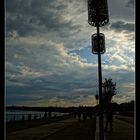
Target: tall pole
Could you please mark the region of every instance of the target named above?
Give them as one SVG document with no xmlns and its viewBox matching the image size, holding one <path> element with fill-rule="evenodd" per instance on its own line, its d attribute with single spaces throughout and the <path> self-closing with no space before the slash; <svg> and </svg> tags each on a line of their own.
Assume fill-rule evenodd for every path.
<svg viewBox="0 0 140 140">
<path fill-rule="evenodd" d="M 104 140 L 104 126 L 103 111 L 103 107 L 102 90 L 102 77 L 101 60 L 101 53 L 102 55 L 105 51 L 104 37 L 102 33 L 102 36 L 99 31 L 99 27 L 103 26 L 109 22 L 108 10 L 107 1 L 108 0 L 88 0 L 88 22 L 91 26 L 95 26 L 97 29 L 97 37 L 96 34 L 93 34 L 92 37 L 92 41 L 94 41 L 92 45 L 92 50 L 93 54 L 98 54 L 98 68 L 99 86 L 99 140 Z M 102 40 L 101 44 L 100 45 L 100 40 Z M 96 37 L 98 38 L 95 38 Z"/>
<path fill-rule="evenodd" d="M 97 17 L 96 22 L 97 26 L 96 24 L 97 30 L 97 39 L 98 53 L 98 71 L 99 85 L 99 138 L 100 140 L 104 140 L 104 126 L 103 122 L 104 124 L 103 117 L 103 113 L 102 98 L 102 74 L 101 63 L 101 59 L 100 44 L 100 37 L 99 39 L 100 35 L 99 24 L 98 19 L 100 14 L 99 11 L 100 13 L 99 6 L 99 1 L 97 1 L 96 13 L 98 18 Z"/>
<path fill-rule="evenodd" d="M 97 38 L 98 52 L 98 70 L 99 84 L 99 126 L 100 140 L 104 140 L 104 128 L 103 113 L 102 98 L 102 74 L 101 63 L 101 59 L 100 46 L 99 31 L 99 25 L 97 22 Z"/>
</svg>

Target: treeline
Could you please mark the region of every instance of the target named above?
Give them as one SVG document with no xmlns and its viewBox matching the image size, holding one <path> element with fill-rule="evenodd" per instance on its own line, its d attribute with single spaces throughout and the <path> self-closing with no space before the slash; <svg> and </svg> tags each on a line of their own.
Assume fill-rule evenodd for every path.
<svg viewBox="0 0 140 140">
<path fill-rule="evenodd" d="M 113 106 L 115 111 L 118 112 L 119 112 L 120 115 L 133 116 L 135 115 L 135 101 L 134 100 L 130 101 L 132 102 L 122 103 L 119 105 L 115 103 L 114 104 Z"/>
<path fill-rule="evenodd" d="M 32 111 L 51 112 L 49 111 L 54 112 L 70 113 L 71 113 L 79 111 L 82 111 L 91 112 L 91 111 L 96 113 L 98 110 L 98 104 L 97 106 L 91 107 L 84 106 L 74 107 L 52 107 L 54 106 L 46 107 L 29 107 L 21 106 L 23 107 L 19 106 L 21 107 L 17 106 L 7 106 L 6 109 L 11 110 L 21 110 Z M 134 111 L 135 101 L 133 100 L 130 102 L 118 104 L 116 103 L 112 103 L 113 108 L 114 112 L 119 112 L 119 114 L 124 115 L 134 115 Z"/>
<path fill-rule="evenodd" d="M 54 106 L 46 107 L 29 107 L 21 106 L 23 107 L 19 106 L 21 107 L 17 106 L 8 106 L 7 105 L 6 110 L 21 110 L 32 111 L 51 112 L 49 111 L 54 112 L 59 112 L 66 113 L 70 113 L 74 112 L 78 110 L 93 111 L 93 113 L 96 109 L 96 107 L 88 107 L 84 106 L 74 107 L 52 107 Z"/>
</svg>

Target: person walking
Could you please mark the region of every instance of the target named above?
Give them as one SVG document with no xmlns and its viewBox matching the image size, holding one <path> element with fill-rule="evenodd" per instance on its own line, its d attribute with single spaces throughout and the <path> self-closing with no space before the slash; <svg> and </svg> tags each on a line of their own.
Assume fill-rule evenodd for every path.
<svg viewBox="0 0 140 140">
<path fill-rule="evenodd" d="M 113 113 L 112 104 L 109 104 L 107 109 L 106 112 L 106 120 L 105 129 L 105 133 L 107 130 L 109 124 L 110 126 L 110 131 L 113 132 L 113 125 L 112 127 L 113 119 Z"/>
</svg>

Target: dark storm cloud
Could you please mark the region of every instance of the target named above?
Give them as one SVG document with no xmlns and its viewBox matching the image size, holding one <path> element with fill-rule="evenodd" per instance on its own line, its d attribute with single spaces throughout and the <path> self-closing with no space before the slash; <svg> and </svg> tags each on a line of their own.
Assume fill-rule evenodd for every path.
<svg viewBox="0 0 140 140">
<path fill-rule="evenodd" d="M 67 101 L 70 100 L 74 100 L 82 97 L 80 96 L 83 95 L 93 95 L 93 91 L 95 91 L 90 87 L 92 86 L 93 88 L 93 84 L 94 80 L 93 79 L 90 83 L 90 79 L 88 79 L 88 82 L 84 82 L 82 81 L 87 81 L 87 79 L 86 77 L 82 78 L 78 77 L 80 78 L 75 77 L 73 73 L 72 75 L 62 75 L 64 76 L 55 75 L 43 77 L 35 78 L 30 78 L 22 79 L 21 77 L 20 81 L 24 84 L 25 82 L 26 86 L 11 85 L 10 84 L 6 86 L 7 92 L 7 101 L 8 101 L 13 98 L 10 96 L 13 95 L 13 97 L 17 97 L 14 99 L 19 99 L 21 103 L 27 98 L 29 97 L 28 101 L 38 100 L 38 96 L 43 96 L 39 98 L 41 98 L 45 100 L 49 100 L 55 98 L 53 97 Z M 9 77 L 8 79 L 7 77 L 7 81 L 10 81 Z M 10 100 L 9 104 L 11 102 Z M 92 85 L 90 84 L 91 83 L 92 83 Z M 13 80 L 12 82 L 14 82 Z M 32 94 L 32 98 L 31 96 Z M 15 103 L 15 100 L 14 101 Z"/>
<path fill-rule="evenodd" d="M 94 28 L 90 28 L 86 20 L 87 16 L 87 0 L 16 0 L 7 0 L 6 5 L 6 62 L 7 60 L 6 77 L 7 103 L 25 103 L 27 99 L 31 105 L 35 105 L 38 99 L 39 103 L 41 98 L 44 105 L 51 100 L 50 104 L 54 105 L 56 101 L 61 101 L 57 103 L 62 106 L 64 101 L 70 101 L 72 105 L 80 103 L 82 101 L 86 104 L 86 98 L 90 99 L 96 92 L 98 88 L 97 62 L 96 56 L 90 55 L 91 51 L 90 39 L 91 31 L 95 32 Z M 110 34 L 110 30 L 106 29 L 106 36 L 114 40 L 106 46 L 115 46 L 119 50 L 115 45 L 117 39 L 117 35 L 122 31 L 127 32 L 127 38 L 132 39 L 132 35 L 134 32 L 134 28 L 132 23 L 133 16 L 132 7 L 126 7 L 126 1 L 118 0 L 117 1 L 109 0 L 110 22 L 115 21 L 119 21 L 110 24 L 110 28 L 116 31 L 116 38 Z M 110 77 L 119 84 L 131 82 L 133 78 L 128 72 L 124 77 L 124 72 L 120 65 L 115 62 L 108 64 L 106 69 L 103 68 L 103 73 L 106 77 Z M 125 45 L 128 49 L 128 44 L 133 44 L 129 41 Z M 114 70 L 111 66 L 111 64 L 116 64 Z M 112 52 L 116 52 L 116 48 L 114 51 L 110 51 L 110 57 Z M 89 62 L 86 60 L 90 57 L 91 61 Z M 82 51 L 81 49 L 86 46 L 86 48 Z M 134 52 L 131 51 L 131 58 Z M 74 50 L 69 53 L 69 49 Z M 114 59 L 120 58 L 118 55 Z M 33 99 L 36 101 L 32 104 Z M 121 51 L 117 54 L 121 54 L 122 50 Z M 128 50 L 126 55 L 129 55 Z"/>
<path fill-rule="evenodd" d="M 85 83 L 82 81 L 87 81 L 87 79 L 87 77 L 80 78 L 78 75 L 78 77 L 74 76 L 74 74 L 66 74 L 62 76 L 56 75 L 49 76 L 36 78 L 32 77 L 33 78 L 23 78 L 21 76 L 20 80 L 18 78 L 18 74 L 16 77 L 15 82 L 18 81 L 18 80 L 21 81 L 21 78 L 23 84 L 26 84 L 26 86 L 21 86 L 23 87 L 16 85 L 7 85 L 7 92 L 17 91 L 15 92 L 20 93 L 25 93 L 23 94 L 29 93 L 33 93 L 35 91 L 39 93 L 44 94 L 47 92 L 47 96 L 48 94 L 57 93 L 55 94 L 62 93 L 66 93 L 66 94 L 70 92 L 73 94 L 75 94 L 84 93 L 82 94 L 92 93 L 91 88 L 91 86 L 88 82 L 90 82 L 91 83 L 95 82 L 94 81 L 94 79 L 90 80 L 89 80 Z M 7 81 L 11 81 L 11 77 L 7 76 Z M 93 84 L 92 84 L 92 88 L 93 86 Z M 75 89 L 77 90 L 74 90 Z"/>
<path fill-rule="evenodd" d="M 128 0 L 127 5 L 126 3 L 126 7 L 134 7 L 135 0 Z"/>
<path fill-rule="evenodd" d="M 113 29 L 118 32 L 122 31 L 129 32 L 134 32 L 134 23 L 127 23 L 122 21 L 119 21 L 112 23 L 110 26 L 111 29 Z"/>
<path fill-rule="evenodd" d="M 127 5 L 128 1 L 129 0 L 125 1 L 127 0 L 108 0 L 108 4 L 109 12 L 110 21 L 112 21 L 114 19 L 122 19 L 120 20 L 124 19 L 123 20 L 125 19 L 127 21 L 134 21 L 134 13 L 135 15 L 134 11 L 134 7 L 132 7 L 132 6 L 128 8 L 126 5 Z"/>
<path fill-rule="evenodd" d="M 48 2 L 47 0 L 39 1 L 40 0 L 35 1 L 31 0 L 27 2 L 23 0 L 18 1 L 16 0 L 12 1 L 7 1 L 6 6 L 6 13 L 7 11 L 6 18 L 6 30 L 7 32 L 15 30 L 21 36 L 31 35 L 39 32 L 41 33 L 49 31 L 55 31 L 59 32 L 59 35 L 63 35 L 64 36 L 68 35 L 72 33 L 73 32 L 69 31 L 70 29 L 73 30 L 77 29 L 79 27 L 77 25 L 73 25 L 71 21 L 64 21 L 64 19 L 60 16 L 64 13 L 67 6 L 61 3 L 62 4 L 60 4 L 53 0 L 54 1 L 49 0 Z"/>
</svg>

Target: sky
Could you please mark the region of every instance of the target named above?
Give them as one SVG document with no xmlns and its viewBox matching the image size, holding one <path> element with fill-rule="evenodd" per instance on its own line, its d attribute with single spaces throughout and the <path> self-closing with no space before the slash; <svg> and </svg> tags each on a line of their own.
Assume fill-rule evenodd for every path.
<svg viewBox="0 0 140 140">
<path fill-rule="evenodd" d="M 91 38 L 92 34 L 96 33 L 96 27 L 88 25 L 88 11 L 87 0 L 5 0 L 5 6 L 6 15 L 5 18 L 6 33 L 5 42 L 5 68 L 6 74 L 5 79 L 6 87 L 6 105 L 29 106 L 60 106 L 64 107 L 75 106 L 95 106 L 97 103 L 95 96 L 98 92 L 98 55 L 92 54 L 91 47 Z M 102 82 L 106 78 L 111 78 L 114 83 L 116 82 L 117 94 L 114 96 L 112 101 L 117 103 L 128 102 L 135 99 L 135 4 L 134 0 L 108 0 L 109 23 L 99 29 L 105 36 L 105 42 L 106 52 L 101 55 L 102 65 Z"/>
</svg>

